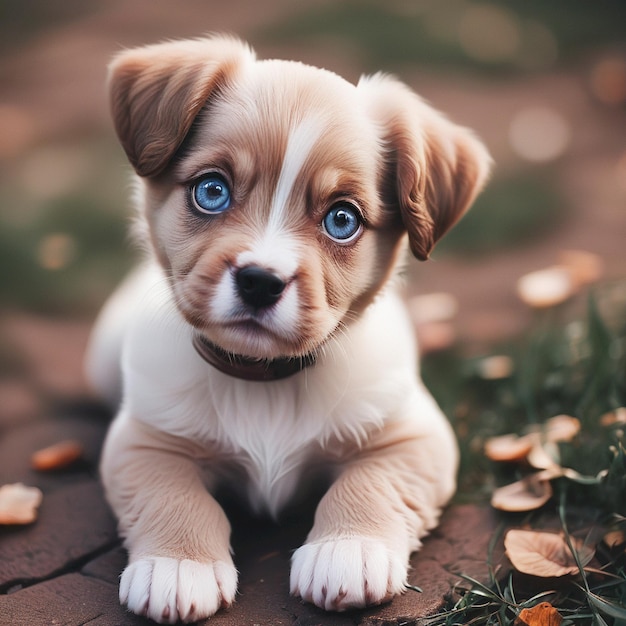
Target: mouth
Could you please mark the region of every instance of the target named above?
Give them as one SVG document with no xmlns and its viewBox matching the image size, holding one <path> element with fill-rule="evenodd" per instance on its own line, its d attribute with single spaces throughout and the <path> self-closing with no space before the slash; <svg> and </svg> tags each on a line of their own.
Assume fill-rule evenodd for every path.
<svg viewBox="0 0 626 626">
<path fill-rule="evenodd" d="M 290 337 L 276 329 L 270 324 L 255 316 L 246 316 L 248 317 L 222 322 L 219 326 L 223 332 L 239 341 L 248 342 L 252 345 L 258 344 L 260 342 L 264 343 L 269 342 L 282 345 L 290 341 Z"/>
<path fill-rule="evenodd" d="M 265 325 L 260 321 L 252 316 L 248 318 L 222 323 L 221 326 L 226 329 L 232 330 L 236 332 L 249 333 L 256 336 L 260 333 L 272 336 L 277 337 L 277 333 Z"/>
<path fill-rule="evenodd" d="M 178 306 L 186 319 L 200 336 L 226 353 L 238 355 L 251 360 L 301 359 L 316 351 L 328 337 L 328 316 L 320 315 L 316 308 L 309 306 L 304 310 L 296 289 L 286 289 L 277 302 L 264 306 L 255 306 L 238 295 L 228 275 L 212 290 L 202 289 L 204 282 L 197 286 L 198 282 L 182 286 Z"/>
<path fill-rule="evenodd" d="M 279 380 L 290 377 L 315 364 L 316 358 L 315 354 L 310 354 L 298 357 L 281 357 L 273 359 L 260 359 L 252 358 L 226 351 L 210 341 L 199 332 L 195 332 L 192 341 L 195 349 L 202 359 L 223 373 L 233 377 L 249 381 L 266 382 Z"/>
<path fill-rule="evenodd" d="M 284 329 L 271 316 L 241 311 L 238 315 L 217 321 L 208 322 L 204 320 L 199 324 L 194 324 L 197 334 L 226 353 L 240 355 L 244 358 L 252 360 L 271 360 L 279 358 L 299 358 L 303 351 L 302 341 L 299 334 Z"/>
</svg>

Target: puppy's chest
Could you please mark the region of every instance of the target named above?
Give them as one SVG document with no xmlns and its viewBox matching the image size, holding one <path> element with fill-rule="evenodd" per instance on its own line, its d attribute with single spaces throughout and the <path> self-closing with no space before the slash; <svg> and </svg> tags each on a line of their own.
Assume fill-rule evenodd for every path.
<svg viewBox="0 0 626 626">
<path fill-rule="evenodd" d="M 222 394 L 213 401 L 214 418 L 212 438 L 220 446 L 222 463 L 220 469 L 226 471 L 225 478 L 237 480 L 237 472 L 231 473 L 226 470 L 232 467 L 244 468 L 247 477 L 247 495 L 254 508 L 276 514 L 288 501 L 297 487 L 304 471 L 322 450 L 322 443 L 327 437 L 328 408 L 321 403 L 306 402 L 294 388 L 278 389 L 260 384 L 237 386 L 237 390 Z"/>
<path fill-rule="evenodd" d="M 150 388 L 154 392 L 143 396 L 144 404 L 137 407 L 137 414 L 149 415 L 153 426 L 178 437 L 197 443 L 205 450 L 211 473 L 240 485 L 245 482 L 249 500 L 254 507 L 275 514 L 289 501 L 302 478 L 309 478 L 311 465 L 329 464 L 328 458 L 340 462 L 344 452 L 362 447 L 373 432 L 380 429 L 406 393 L 406 389 L 394 377 L 382 376 L 359 377 L 348 369 L 318 368 L 281 381 L 262 383 L 242 381 L 203 367 L 195 370 L 195 376 L 190 379 L 163 380 L 164 389 Z"/>
</svg>

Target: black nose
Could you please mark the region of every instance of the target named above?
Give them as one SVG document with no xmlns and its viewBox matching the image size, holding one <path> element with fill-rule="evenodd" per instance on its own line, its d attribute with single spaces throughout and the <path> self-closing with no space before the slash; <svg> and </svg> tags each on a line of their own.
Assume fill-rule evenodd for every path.
<svg viewBox="0 0 626 626">
<path fill-rule="evenodd" d="M 263 268 L 255 266 L 249 266 L 241 269 L 236 273 L 236 282 L 239 294 L 242 300 L 247 304 L 257 309 L 270 306 L 276 303 L 280 298 L 286 284 L 277 276 L 271 272 Z"/>
</svg>

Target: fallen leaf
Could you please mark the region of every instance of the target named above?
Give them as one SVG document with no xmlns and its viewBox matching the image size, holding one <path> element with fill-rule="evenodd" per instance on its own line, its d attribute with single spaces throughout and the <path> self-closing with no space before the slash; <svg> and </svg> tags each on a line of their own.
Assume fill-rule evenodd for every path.
<svg viewBox="0 0 626 626">
<path fill-rule="evenodd" d="M 604 536 L 603 540 L 606 545 L 611 548 L 617 547 L 621 545 L 626 543 L 626 532 L 619 530 L 615 530 L 607 532 Z"/>
<path fill-rule="evenodd" d="M 537 469 L 548 469 L 560 467 L 560 453 L 557 444 L 552 442 L 541 443 L 540 439 L 535 439 L 531 449 L 527 456 L 527 460 L 530 465 Z"/>
<path fill-rule="evenodd" d="M 8 525 L 17 524 L 28 524 L 34 522 L 37 516 L 37 509 L 41 503 L 43 495 L 38 488 L 25 486 L 21 483 L 9 484 L 0 487 L 0 524 Z"/>
<path fill-rule="evenodd" d="M 559 534 L 542 531 L 522 530 L 514 529 L 507 532 L 504 541 L 507 556 L 517 571 L 540 577 L 558 577 L 570 574 L 577 574 L 579 570 L 575 560 L 564 538 Z M 574 538 L 570 539 L 583 567 L 591 561 L 595 552 L 593 548 Z"/>
<path fill-rule="evenodd" d="M 626 424 L 626 407 L 619 407 L 610 412 L 606 413 L 600 418 L 600 422 L 602 426 L 610 426 L 617 423 L 622 424 Z"/>
<path fill-rule="evenodd" d="M 520 461 L 526 458 L 533 446 L 533 438 L 528 436 L 524 437 L 519 437 L 513 434 L 509 434 L 487 439 L 484 446 L 485 455 L 491 460 L 496 461 Z"/>
<path fill-rule="evenodd" d="M 562 623 L 563 619 L 559 612 L 549 602 L 543 602 L 529 609 L 523 609 L 514 622 L 514 626 L 558 626 Z"/>
<path fill-rule="evenodd" d="M 74 440 L 65 440 L 35 452 L 31 458 L 31 464 L 34 469 L 42 471 L 46 471 L 63 468 L 68 466 L 80 459 L 83 455 L 83 446 L 78 442 Z"/>
<path fill-rule="evenodd" d="M 523 512 L 537 509 L 544 505 L 551 497 L 553 492 L 550 482 L 538 474 L 534 474 L 519 481 L 499 488 L 494 491 L 491 498 L 491 505 L 496 509 L 509 512 Z"/>
<path fill-rule="evenodd" d="M 546 421 L 542 429 L 545 440 L 549 442 L 567 442 L 572 440 L 580 431 L 581 426 L 580 422 L 577 418 L 563 414 L 552 417 Z"/>
</svg>

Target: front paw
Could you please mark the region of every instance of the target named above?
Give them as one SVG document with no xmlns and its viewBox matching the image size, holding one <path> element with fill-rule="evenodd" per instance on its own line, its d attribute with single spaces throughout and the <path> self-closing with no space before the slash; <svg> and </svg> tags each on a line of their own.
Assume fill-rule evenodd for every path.
<svg viewBox="0 0 626 626">
<path fill-rule="evenodd" d="M 220 607 L 231 605 L 234 600 L 237 587 L 237 572 L 233 564 L 221 561 L 210 563 L 202 563 L 190 560 L 180 560 L 164 557 L 150 557 L 137 560 L 128 565 L 121 576 L 119 593 L 120 601 L 136 614 L 146 616 L 160 623 L 192 622 L 212 616 Z"/>
<path fill-rule="evenodd" d="M 387 548 L 385 544 L 377 540 L 364 537 L 347 538 L 303 545 L 293 554 L 290 585 L 292 595 L 297 595 L 325 610 L 341 611 L 351 608 L 358 608 L 382 603 L 405 590 L 407 575 L 407 564 L 404 559 Z"/>
</svg>

